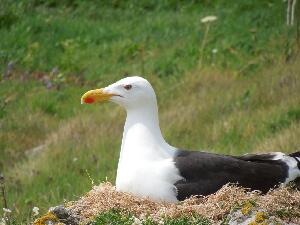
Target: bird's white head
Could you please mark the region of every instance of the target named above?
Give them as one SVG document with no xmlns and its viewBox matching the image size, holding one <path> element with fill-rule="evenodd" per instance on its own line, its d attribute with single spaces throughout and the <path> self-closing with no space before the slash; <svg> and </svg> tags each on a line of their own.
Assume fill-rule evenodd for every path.
<svg viewBox="0 0 300 225">
<path fill-rule="evenodd" d="M 127 110 L 144 107 L 155 104 L 156 106 L 156 96 L 154 91 L 150 83 L 145 79 L 141 77 L 135 76 L 127 77 L 120 80 L 104 88 L 92 90 L 89 91 L 84 94 L 81 99 L 81 103 L 87 103 L 87 104 L 99 102 L 110 101 L 118 104 L 122 106 Z"/>
</svg>

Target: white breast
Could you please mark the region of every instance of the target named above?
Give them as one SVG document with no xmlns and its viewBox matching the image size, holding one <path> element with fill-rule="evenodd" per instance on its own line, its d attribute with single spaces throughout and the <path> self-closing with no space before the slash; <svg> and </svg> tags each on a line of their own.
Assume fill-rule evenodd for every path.
<svg viewBox="0 0 300 225">
<path fill-rule="evenodd" d="M 128 124 L 126 120 L 127 125 L 125 125 L 120 156 L 117 173 L 116 186 L 117 190 L 131 193 L 138 196 L 144 197 L 148 197 L 154 200 L 161 201 L 174 202 L 178 201 L 176 197 L 177 193 L 174 183 L 181 179 L 178 170 L 175 165 L 173 159 L 173 155 L 175 152 L 174 148 L 167 144 L 160 135 L 161 135 L 160 131 L 155 131 L 148 126 L 142 123 L 132 123 Z"/>
<path fill-rule="evenodd" d="M 173 161 L 170 159 L 164 159 L 155 161 L 151 161 L 134 159 L 124 160 L 118 167 L 116 186 L 118 191 L 130 192 L 135 195 L 143 197 L 148 197 L 154 200 L 160 201 L 175 202 L 177 201 L 176 195 L 177 195 L 176 187 L 173 185 L 177 180 L 181 179 L 175 166 Z"/>
</svg>

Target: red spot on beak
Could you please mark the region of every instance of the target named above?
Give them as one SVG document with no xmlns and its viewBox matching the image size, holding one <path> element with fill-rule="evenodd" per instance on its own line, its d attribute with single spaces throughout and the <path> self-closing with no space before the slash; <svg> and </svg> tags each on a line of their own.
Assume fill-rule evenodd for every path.
<svg viewBox="0 0 300 225">
<path fill-rule="evenodd" d="M 85 103 L 90 104 L 94 102 L 95 100 L 93 98 L 87 97 L 89 98 L 85 98 L 84 101 Z"/>
</svg>

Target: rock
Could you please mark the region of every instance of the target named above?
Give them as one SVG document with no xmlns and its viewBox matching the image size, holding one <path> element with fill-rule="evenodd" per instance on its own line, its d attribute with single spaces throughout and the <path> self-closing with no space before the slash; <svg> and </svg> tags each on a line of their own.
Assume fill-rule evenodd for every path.
<svg viewBox="0 0 300 225">
<path fill-rule="evenodd" d="M 293 223 L 287 223 L 278 218 L 274 216 L 270 216 L 266 211 L 258 207 L 257 207 L 249 202 L 246 202 L 241 208 L 233 210 L 227 217 L 228 225 L 278 225 L 276 224 L 285 225 L 297 225 Z"/>
<path fill-rule="evenodd" d="M 62 223 L 66 225 L 78 225 L 80 220 L 73 215 L 72 215 L 69 209 L 64 207 L 63 205 L 58 205 L 60 206 L 52 207 L 48 211 L 54 214 L 58 219 L 60 223 Z"/>
</svg>

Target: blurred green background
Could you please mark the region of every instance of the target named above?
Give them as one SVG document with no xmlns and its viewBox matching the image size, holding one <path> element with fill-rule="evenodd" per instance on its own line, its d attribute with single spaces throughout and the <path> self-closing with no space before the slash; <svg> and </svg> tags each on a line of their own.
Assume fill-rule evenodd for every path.
<svg viewBox="0 0 300 225">
<path fill-rule="evenodd" d="M 228 0 L 203 1 L 164 0 L 160 1 L 146 0 L 85 0 L 0 0 L 0 172 L 4 174 L 7 203 L 17 223 L 26 223 L 32 219 L 32 208 L 37 205 L 43 213 L 51 206 L 76 199 L 90 189 L 93 185 L 105 180 L 114 182 L 125 114 L 124 110 L 111 104 L 97 105 L 80 105 L 80 97 L 86 90 L 102 87 L 127 75 L 141 75 L 152 83 L 157 93 L 160 111 L 161 128 L 166 140 L 173 145 L 182 148 L 237 155 L 251 152 L 276 151 L 292 152 L 300 148 L 300 69 L 299 52 L 300 48 L 299 9 L 300 4 L 296 5 L 294 26 L 287 26 L 287 2 L 275 0 L 240 1 Z M 216 21 L 200 22 L 206 16 L 216 16 Z"/>
</svg>

